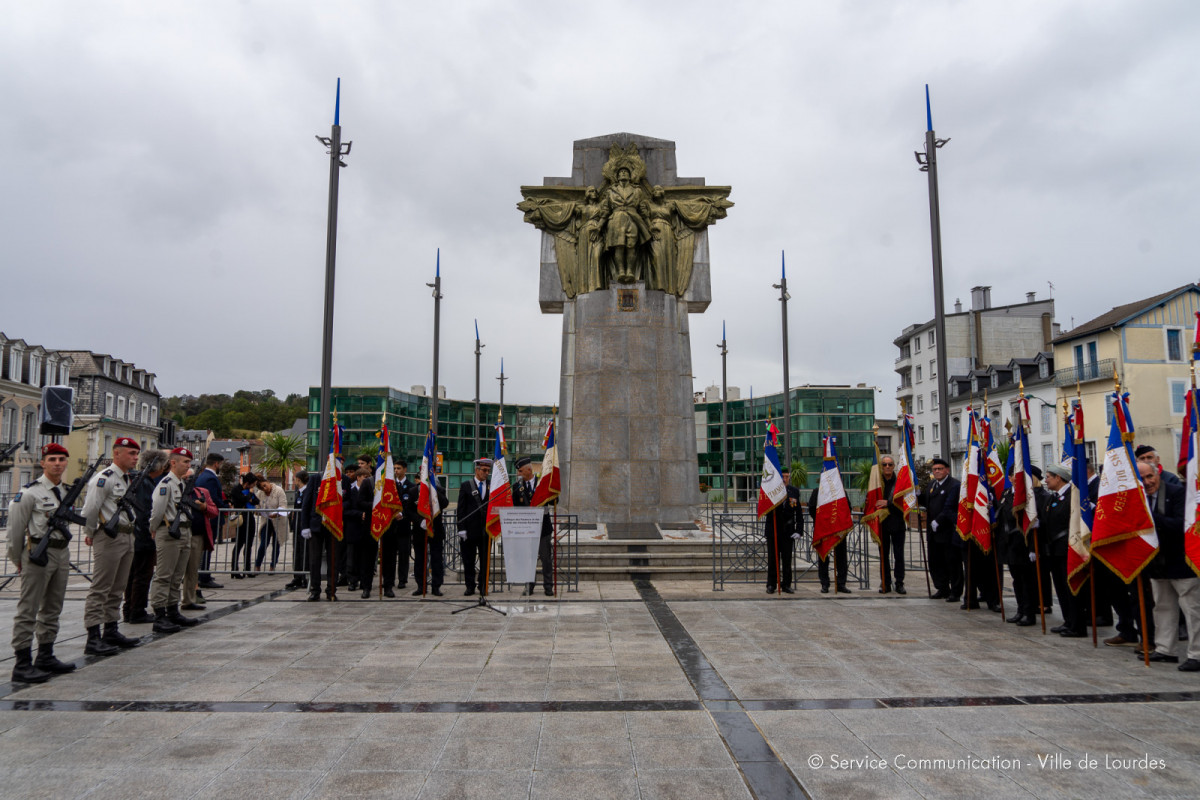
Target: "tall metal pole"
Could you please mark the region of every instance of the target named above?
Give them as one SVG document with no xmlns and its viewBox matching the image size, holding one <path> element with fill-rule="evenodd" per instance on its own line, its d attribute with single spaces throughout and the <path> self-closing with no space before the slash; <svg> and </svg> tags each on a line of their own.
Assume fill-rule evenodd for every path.
<svg viewBox="0 0 1200 800">
<path fill-rule="evenodd" d="M 727 428 L 727 353 L 725 324 L 723 320 L 722 342 L 718 345 L 721 354 L 722 364 L 721 441 L 723 482 L 723 511 L 728 514 L 729 500 L 729 475 L 728 454 L 729 446 Z"/>
<path fill-rule="evenodd" d="M 780 290 L 780 297 L 782 317 L 782 346 L 783 368 L 784 400 L 784 466 L 789 469 L 792 462 L 790 449 L 791 441 L 790 380 L 789 376 L 788 331 L 787 303 L 790 298 L 786 288 L 786 275 L 785 254 L 781 250 L 781 282 L 772 286 Z"/>
<path fill-rule="evenodd" d="M 497 379 L 500 384 L 500 407 L 499 411 L 500 415 L 499 421 L 503 424 L 504 396 L 504 383 L 509 379 L 505 377 L 504 370 L 504 362 L 502 357 L 501 361 L 500 374 Z"/>
<path fill-rule="evenodd" d="M 940 456 L 948 461 L 951 453 L 947 383 L 948 377 L 944 298 L 936 151 L 950 141 L 950 139 L 937 139 L 933 128 L 928 85 L 926 84 L 927 127 L 924 153 L 914 153 L 921 170 L 928 172 L 934 297 L 938 400 L 938 414 L 940 433 Z"/>
<path fill-rule="evenodd" d="M 439 436 L 437 427 L 438 419 L 439 383 L 440 322 L 440 302 L 443 297 L 441 293 L 440 262 L 440 248 L 438 248 L 435 276 L 435 282 L 426 284 L 433 289 L 433 297 L 435 301 L 433 343 L 433 384 L 431 394 L 431 427 L 434 432 L 435 440 Z"/>
<path fill-rule="evenodd" d="M 347 165 L 341 161 L 341 156 L 349 154 L 353 142 L 347 142 L 344 149 L 341 142 L 340 113 L 340 78 L 338 78 L 335 99 L 335 111 L 330 137 L 315 136 L 329 150 L 330 158 L 325 285 L 320 402 L 320 426 L 318 460 L 322 458 L 329 452 L 331 432 L 331 383 L 336 247 L 339 175 L 339 168 Z"/>
<path fill-rule="evenodd" d="M 477 459 L 484 454 L 480 449 L 481 442 L 480 431 L 480 364 L 482 344 L 480 340 L 477 320 L 475 320 L 475 388 L 474 413 L 473 451 Z"/>
</svg>

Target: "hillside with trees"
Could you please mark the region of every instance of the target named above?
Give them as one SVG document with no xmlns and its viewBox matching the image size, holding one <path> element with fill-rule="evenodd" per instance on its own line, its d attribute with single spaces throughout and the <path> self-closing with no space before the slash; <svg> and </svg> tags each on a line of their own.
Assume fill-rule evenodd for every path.
<svg viewBox="0 0 1200 800">
<path fill-rule="evenodd" d="M 307 396 L 293 393 L 281 401 L 271 389 L 257 391 L 239 390 L 232 395 L 224 394 L 185 395 L 163 398 L 161 405 L 163 415 L 174 420 L 181 429 L 211 429 L 222 439 L 237 435 L 256 436 L 263 431 L 278 431 L 288 428 L 307 415 Z"/>
</svg>

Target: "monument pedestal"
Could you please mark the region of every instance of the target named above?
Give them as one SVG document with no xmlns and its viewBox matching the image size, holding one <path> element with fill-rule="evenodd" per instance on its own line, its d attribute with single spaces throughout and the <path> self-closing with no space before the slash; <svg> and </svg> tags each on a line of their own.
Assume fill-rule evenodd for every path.
<svg viewBox="0 0 1200 800">
<path fill-rule="evenodd" d="M 567 466 L 563 484 L 562 505 L 583 522 L 608 522 L 611 533 L 662 523 L 692 523 L 700 503 L 687 309 L 685 301 L 662 291 L 648 290 L 640 283 L 587 293 L 564 303 L 563 351 L 560 418 L 562 460 Z M 624 523 L 649 523 L 628 529 Z"/>
</svg>

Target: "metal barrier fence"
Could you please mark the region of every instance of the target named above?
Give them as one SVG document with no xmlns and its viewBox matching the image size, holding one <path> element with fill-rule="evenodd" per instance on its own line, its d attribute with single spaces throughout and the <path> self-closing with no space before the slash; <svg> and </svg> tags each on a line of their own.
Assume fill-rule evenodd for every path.
<svg viewBox="0 0 1200 800">
<path fill-rule="evenodd" d="M 297 509 L 281 508 L 277 509 L 222 509 L 216 519 L 213 551 L 207 552 L 201 572 L 238 579 L 273 573 L 308 575 L 309 569 L 307 541 L 296 531 Z M 559 515 L 556 583 L 564 591 L 577 592 L 579 588 L 579 532 L 577 515 Z M 446 532 L 444 554 L 446 584 L 463 585 L 460 543 L 455 533 L 455 513 L 447 510 L 442 516 Z M 92 568 L 92 550 L 84 541 L 82 526 L 72 525 L 73 538 L 68 546 L 72 569 L 90 581 Z M 504 582 L 503 539 L 493 549 L 489 572 L 489 588 L 500 593 L 513 584 Z M 0 590 L 18 575 L 7 555 L 7 530 L 0 537 Z M 277 530 L 272 518 L 285 520 Z M 379 575 L 378 553 L 374 577 Z M 344 564 L 338 563 L 339 573 L 343 573 Z M 417 567 L 410 561 L 410 572 Z"/>
</svg>

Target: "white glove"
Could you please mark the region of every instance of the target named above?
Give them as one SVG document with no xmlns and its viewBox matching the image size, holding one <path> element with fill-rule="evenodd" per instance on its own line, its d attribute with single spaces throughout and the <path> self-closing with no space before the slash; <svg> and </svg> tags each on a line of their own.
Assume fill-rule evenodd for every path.
<svg viewBox="0 0 1200 800">
<path fill-rule="evenodd" d="M 1029 554 L 1029 559 L 1031 563 L 1037 561 L 1037 554 L 1033 552 L 1032 552 L 1030 553 Z"/>
<path fill-rule="evenodd" d="M 460 539 L 464 541 L 467 537 L 467 532 L 464 530 L 460 530 L 456 533 Z"/>
<path fill-rule="evenodd" d="M 424 520 L 421 521 L 420 528 L 423 530 L 427 530 L 427 520 L 422 519 Z"/>
<path fill-rule="evenodd" d="M 310 529 L 304 529 L 299 533 L 303 539 L 310 539 L 312 534 Z"/>
<path fill-rule="evenodd" d="M 930 522 L 930 525 L 931 531 L 936 532 L 938 523 L 936 520 Z"/>
<path fill-rule="evenodd" d="M 790 537 L 794 540 L 800 540 L 801 538 L 801 534 L 797 533 L 795 533 Z"/>
</svg>

